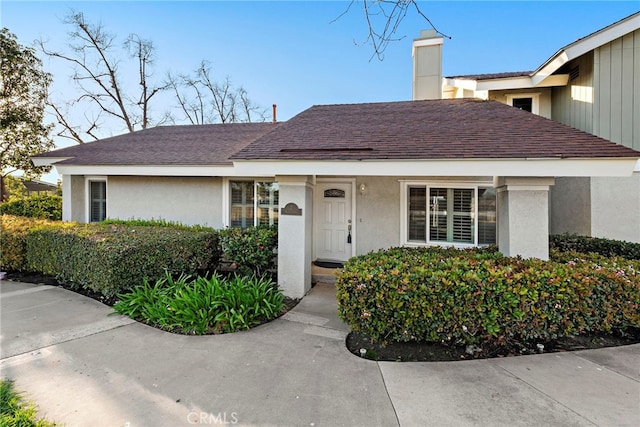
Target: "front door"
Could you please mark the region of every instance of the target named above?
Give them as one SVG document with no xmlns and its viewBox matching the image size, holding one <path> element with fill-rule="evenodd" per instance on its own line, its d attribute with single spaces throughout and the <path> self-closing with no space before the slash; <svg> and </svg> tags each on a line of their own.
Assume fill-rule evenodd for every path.
<svg viewBox="0 0 640 427">
<path fill-rule="evenodd" d="M 352 225 L 352 182 L 318 182 L 315 187 L 314 207 L 314 230 L 315 256 L 318 260 L 341 261 L 347 261 L 352 255 L 353 234 Z"/>
</svg>

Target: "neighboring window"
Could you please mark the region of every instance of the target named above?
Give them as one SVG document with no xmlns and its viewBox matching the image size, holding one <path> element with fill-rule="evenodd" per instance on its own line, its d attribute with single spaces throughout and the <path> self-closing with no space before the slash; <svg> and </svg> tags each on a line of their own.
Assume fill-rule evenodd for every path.
<svg viewBox="0 0 640 427">
<path fill-rule="evenodd" d="M 89 222 L 98 222 L 103 221 L 106 217 L 106 181 L 89 181 Z"/>
<path fill-rule="evenodd" d="M 278 201 L 279 192 L 277 183 L 271 182 L 237 181 L 230 181 L 230 226 L 243 228 L 260 225 L 276 225 L 278 222 Z"/>
<path fill-rule="evenodd" d="M 495 190 L 491 188 L 452 188 L 432 187 L 424 185 L 408 185 L 407 190 L 407 241 L 418 243 L 444 243 L 470 245 L 483 245 L 496 243 L 496 203 Z"/>
<path fill-rule="evenodd" d="M 532 112 L 533 110 L 533 98 L 513 98 L 512 103 L 513 107 L 515 107 L 525 111 Z"/>
</svg>

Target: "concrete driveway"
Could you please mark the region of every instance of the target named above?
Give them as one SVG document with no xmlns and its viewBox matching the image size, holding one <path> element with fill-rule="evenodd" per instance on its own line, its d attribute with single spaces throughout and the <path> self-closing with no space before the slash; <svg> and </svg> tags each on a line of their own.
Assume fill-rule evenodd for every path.
<svg viewBox="0 0 640 427">
<path fill-rule="evenodd" d="M 202 424 L 208 425 L 363 426 L 563 425 L 640 426 L 640 345 L 588 351 L 463 362 L 414 363 L 372 362 L 351 355 L 343 345 L 347 329 L 336 317 L 335 289 L 330 285 L 318 284 L 296 308 L 278 320 L 246 332 L 225 335 L 197 337 L 169 334 L 118 316 L 107 316 L 113 310 L 95 301 L 60 288 L 4 281 L 0 283 L 0 366 L 2 378 L 11 378 L 40 408 L 42 415 L 68 426 L 167 426 Z"/>
</svg>

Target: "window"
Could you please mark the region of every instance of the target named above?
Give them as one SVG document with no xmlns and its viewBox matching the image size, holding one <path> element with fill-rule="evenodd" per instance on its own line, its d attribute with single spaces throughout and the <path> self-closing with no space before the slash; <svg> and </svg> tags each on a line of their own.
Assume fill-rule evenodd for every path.
<svg viewBox="0 0 640 427">
<path fill-rule="evenodd" d="M 229 225 L 232 227 L 241 227 L 243 228 L 260 225 L 276 225 L 278 222 L 278 201 L 279 192 L 277 183 L 271 182 L 239 181 L 230 181 L 230 218 Z"/>
<path fill-rule="evenodd" d="M 540 114 L 540 93 L 516 93 L 512 94 L 507 94 L 505 95 L 507 102 L 507 104 L 512 106 L 532 113 L 538 115 Z"/>
<path fill-rule="evenodd" d="M 93 180 L 89 182 L 89 222 L 98 222 L 103 221 L 106 217 L 106 181 L 101 181 Z"/>
<path fill-rule="evenodd" d="M 496 196 L 495 189 L 474 187 L 462 188 L 450 188 L 420 184 L 406 184 L 406 198 L 407 202 L 406 211 L 406 224 L 405 239 L 406 243 L 440 244 L 479 245 L 494 244 L 496 240 Z"/>
<path fill-rule="evenodd" d="M 512 103 L 513 107 L 518 108 L 525 111 L 532 112 L 533 106 L 533 99 L 529 97 L 530 98 L 513 98 Z"/>
</svg>

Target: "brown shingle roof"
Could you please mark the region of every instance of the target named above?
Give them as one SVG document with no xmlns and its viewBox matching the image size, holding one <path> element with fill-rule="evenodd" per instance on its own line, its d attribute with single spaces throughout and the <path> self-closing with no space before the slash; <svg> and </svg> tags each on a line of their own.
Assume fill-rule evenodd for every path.
<svg viewBox="0 0 640 427">
<path fill-rule="evenodd" d="M 640 157 L 638 152 L 553 121 L 497 102 L 472 99 L 456 99 L 359 104 L 315 106 L 297 115 L 237 153 L 231 159 L 312 160 L 436 159 L 538 158 L 558 157 L 579 158 L 620 157 Z"/>
<path fill-rule="evenodd" d="M 489 80 L 505 78 L 524 77 L 530 76 L 535 72 L 531 71 L 519 71 L 517 72 L 508 72 L 494 73 L 482 74 L 468 75 L 450 76 L 445 78 L 452 79 L 475 80 L 481 81 L 484 80 Z"/>
<path fill-rule="evenodd" d="M 235 124 L 187 125 L 179 126 L 161 126 L 57 150 L 36 156 L 37 157 L 72 157 L 56 164 L 93 165 L 231 165 L 230 156 L 278 126 L 271 123 L 237 123 Z"/>
</svg>

